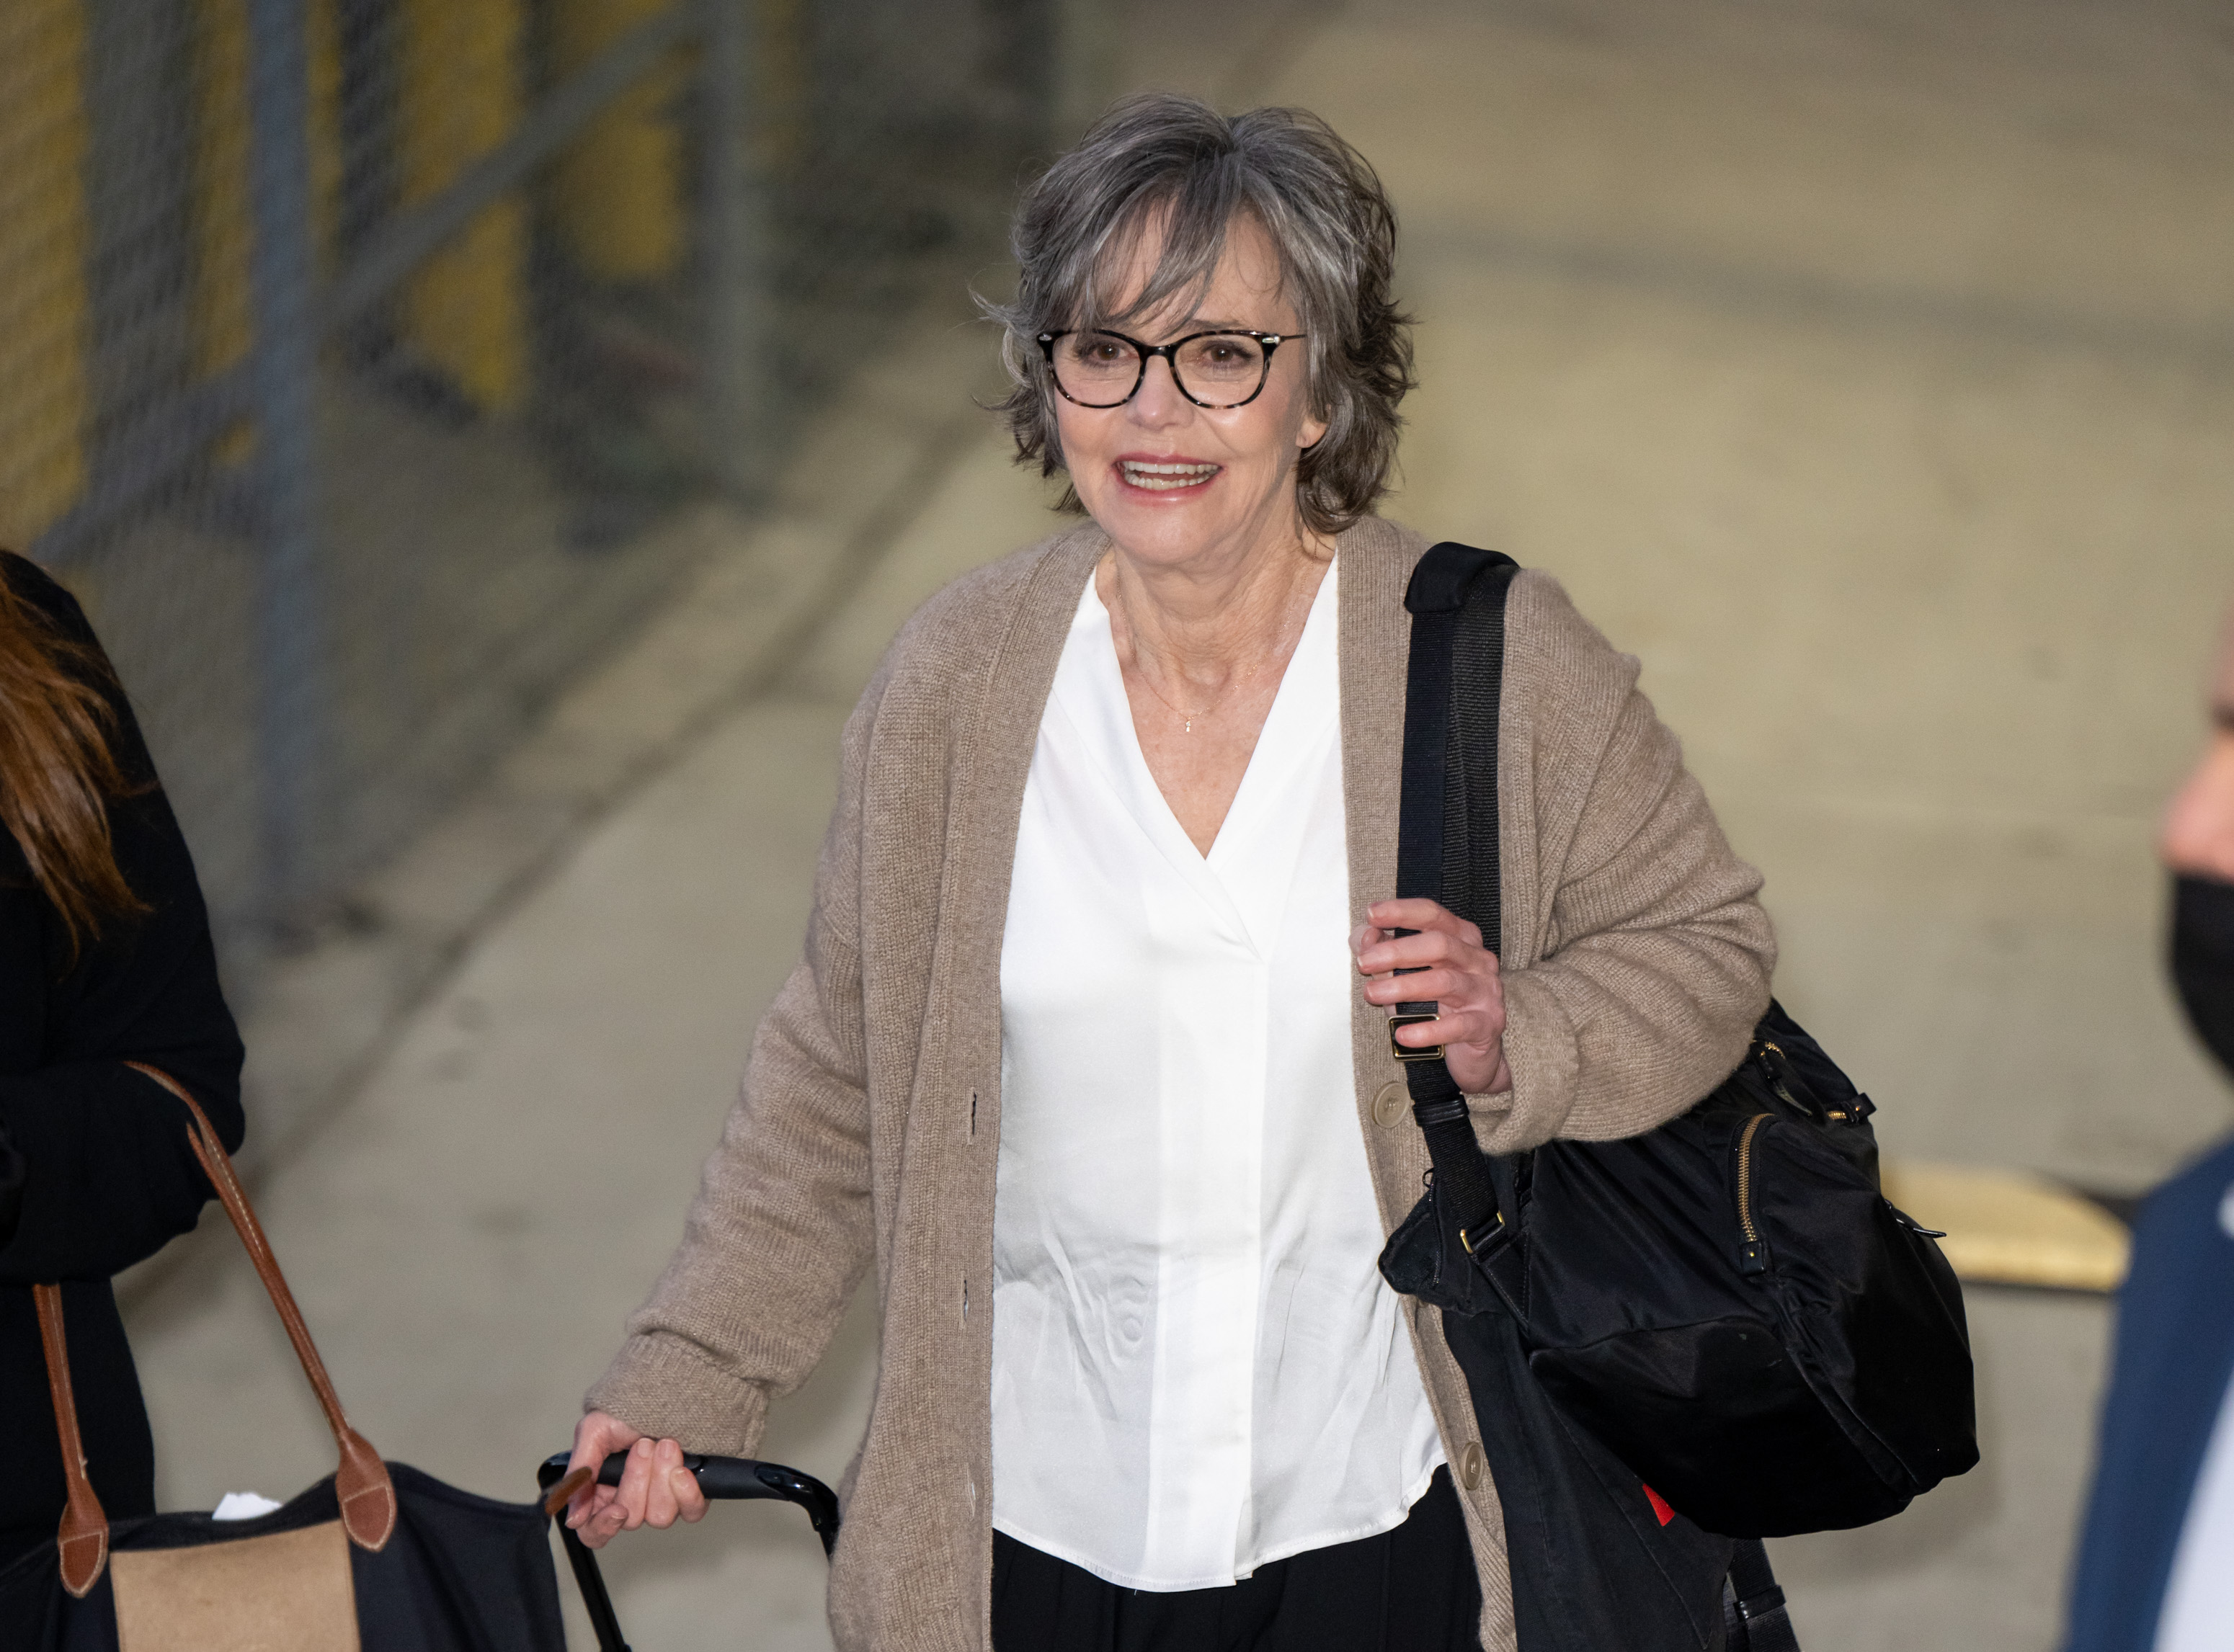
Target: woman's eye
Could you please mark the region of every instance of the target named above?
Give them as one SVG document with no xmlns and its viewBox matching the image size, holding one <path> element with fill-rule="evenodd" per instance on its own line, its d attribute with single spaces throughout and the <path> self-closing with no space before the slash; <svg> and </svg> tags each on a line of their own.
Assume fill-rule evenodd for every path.
<svg viewBox="0 0 2234 1652">
<path fill-rule="evenodd" d="M 1200 367 L 1213 370 L 1237 371 L 1253 366 L 1259 357 L 1252 344 L 1242 340 L 1229 338 L 1202 342 L 1191 352 L 1192 359 Z"/>
</svg>

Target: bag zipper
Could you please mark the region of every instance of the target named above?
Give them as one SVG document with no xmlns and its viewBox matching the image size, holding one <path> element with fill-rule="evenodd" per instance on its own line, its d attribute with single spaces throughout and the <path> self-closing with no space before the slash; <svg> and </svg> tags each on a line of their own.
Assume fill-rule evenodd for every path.
<svg viewBox="0 0 2234 1652">
<path fill-rule="evenodd" d="M 1767 1249 L 1754 1223 L 1751 1195 L 1752 1166 L 1754 1138 L 1763 1126 L 1773 1120 L 1774 1114 L 1766 1112 L 1751 1116 L 1743 1127 L 1737 1146 L 1737 1199 L 1741 1236 L 1739 1270 L 1741 1275 L 1753 1276 L 1764 1272 L 1767 1265 Z"/>
</svg>

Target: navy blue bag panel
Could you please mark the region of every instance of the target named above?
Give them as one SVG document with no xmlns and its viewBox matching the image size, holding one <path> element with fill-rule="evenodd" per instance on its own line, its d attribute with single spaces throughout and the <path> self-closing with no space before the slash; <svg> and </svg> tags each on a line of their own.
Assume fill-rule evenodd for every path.
<svg viewBox="0 0 2234 1652">
<path fill-rule="evenodd" d="M 1664 1521 L 1639 1478 L 1590 1434 L 1570 1422 L 1532 1377 L 1512 1320 L 1499 1307 L 1489 1306 L 1473 1315 L 1448 1309 L 1440 1316 L 1445 1336 L 1465 1374 L 1503 1515 L 1519 1645 L 1529 1652 L 1717 1652 L 1724 1642 L 1723 1582 L 1737 1545 L 1671 1512 Z"/>
</svg>

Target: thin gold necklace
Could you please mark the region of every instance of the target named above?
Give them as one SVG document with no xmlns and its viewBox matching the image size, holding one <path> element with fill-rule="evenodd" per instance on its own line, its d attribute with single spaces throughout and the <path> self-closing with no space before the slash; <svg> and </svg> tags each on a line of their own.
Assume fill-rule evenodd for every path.
<svg viewBox="0 0 2234 1652">
<path fill-rule="evenodd" d="M 1160 692 L 1151 680 L 1146 669 L 1136 668 L 1142 682 L 1157 699 L 1182 720 L 1183 732 L 1192 735 L 1192 722 L 1196 717 L 1207 717 L 1216 708 L 1217 702 L 1211 707 L 1190 713 L 1177 706 Z"/>
<path fill-rule="evenodd" d="M 1215 706 L 1190 713 L 1175 705 L 1156 688 L 1144 669 L 1139 673 L 1144 684 L 1158 700 L 1182 719 L 1184 733 L 1191 734 L 1193 719 L 1198 716 L 1207 716 Z"/>
</svg>

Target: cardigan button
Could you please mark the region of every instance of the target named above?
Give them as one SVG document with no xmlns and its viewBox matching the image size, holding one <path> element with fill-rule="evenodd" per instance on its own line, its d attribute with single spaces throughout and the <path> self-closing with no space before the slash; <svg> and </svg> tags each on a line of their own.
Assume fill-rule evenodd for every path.
<svg viewBox="0 0 2234 1652">
<path fill-rule="evenodd" d="M 1485 1466 L 1484 1453 L 1479 1443 L 1472 1440 L 1466 1442 L 1460 1453 L 1457 1467 L 1459 1479 L 1464 1489 L 1469 1492 L 1477 1490 L 1482 1479 Z"/>
<path fill-rule="evenodd" d="M 1402 1120 L 1408 1109 L 1408 1093 L 1405 1084 L 1393 1081 L 1382 1084 L 1372 1102 L 1372 1116 L 1376 1123 L 1384 1127 L 1395 1127 Z"/>
</svg>

